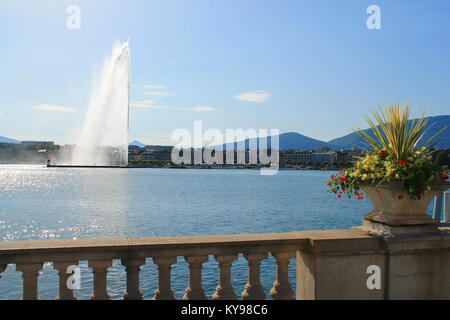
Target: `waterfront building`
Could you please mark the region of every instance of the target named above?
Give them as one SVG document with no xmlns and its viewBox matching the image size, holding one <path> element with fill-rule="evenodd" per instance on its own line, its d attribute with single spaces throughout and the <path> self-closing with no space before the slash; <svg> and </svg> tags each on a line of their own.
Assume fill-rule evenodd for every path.
<svg viewBox="0 0 450 320">
<path fill-rule="evenodd" d="M 315 164 L 330 164 L 334 162 L 333 159 L 333 153 L 331 152 L 328 152 L 324 153 L 312 153 L 311 156 L 311 162 Z"/>
<path fill-rule="evenodd" d="M 288 162 L 295 162 L 303 164 L 307 164 L 312 162 L 312 151 L 288 151 L 283 153 L 283 161 Z"/>
</svg>

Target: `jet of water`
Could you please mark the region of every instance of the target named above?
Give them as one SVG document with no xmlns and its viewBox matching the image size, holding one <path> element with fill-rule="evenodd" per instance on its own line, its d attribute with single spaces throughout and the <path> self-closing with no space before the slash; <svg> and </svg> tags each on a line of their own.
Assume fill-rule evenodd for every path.
<svg viewBox="0 0 450 320">
<path fill-rule="evenodd" d="M 116 44 L 113 48 L 111 56 L 105 59 L 102 71 L 100 77 L 93 90 L 82 130 L 81 131 L 76 146 L 73 150 L 71 160 L 71 165 L 106 166 L 126 166 L 128 163 L 128 139 L 129 117 L 130 77 L 130 52 L 128 42 Z"/>
</svg>

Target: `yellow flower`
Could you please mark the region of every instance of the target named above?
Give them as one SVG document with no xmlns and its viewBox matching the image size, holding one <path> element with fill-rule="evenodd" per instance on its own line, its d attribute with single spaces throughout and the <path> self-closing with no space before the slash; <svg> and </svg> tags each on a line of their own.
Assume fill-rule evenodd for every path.
<svg viewBox="0 0 450 320">
<path fill-rule="evenodd" d="M 349 175 L 355 177 L 356 177 L 360 174 L 360 170 L 355 170 L 354 172 Z"/>
</svg>

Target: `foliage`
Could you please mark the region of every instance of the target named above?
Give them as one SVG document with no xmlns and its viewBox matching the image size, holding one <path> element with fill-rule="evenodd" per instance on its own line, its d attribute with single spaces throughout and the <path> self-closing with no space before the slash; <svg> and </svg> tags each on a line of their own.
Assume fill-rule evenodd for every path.
<svg viewBox="0 0 450 320">
<path fill-rule="evenodd" d="M 412 121 L 409 126 L 409 106 L 405 105 L 401 108 L 399 104 L 392 106 L 384 106 L 379 113 L 372 112 L 377 124 L 371 120 L 367 120 L 374 133 L 376 140 L 360 129 L 360 135 L 374 148 L 366 156 L 358 159 L 353 167 L 342 171 L 336 175 L 332 175 L 328 183 L 331 192 L 336 193 L 339 198 L 344 195 L 350 198 L 353 194 L 359 199 L 364 198 L 364 193 L 360 192 L 360 186 L 364 184 L 377 184 L 386 182 L 399 184 L 412 199 L 418 199 L 426 192 L 430 190 L 433 184 L 441 183 L 448 179 L 447 167 L 434 163 L 431 154 L 433 145 L 437 143 L 436 139 L 444 128 L 427 140 L 422 142 L 422 138 L 428 129 L 425 129 L 427 121 L 423 116 Z"/>
<path fill-rule="evenodd" d="M 435 139 L 447 128 L 445 127 L 425 141 L 421 141 L 430 127 L 426 128 L 428 121 L 423 115 L 415 119 L 410 122 L 410 109 L 408 103 L 401 107 L 399 103 L 391 106 L 385 105 L 381 107 L 379 112 L 371 111 L 377 123 L 375 123 L 369 118 L 366 119 L 376 138 L 375 140 L 363 130 L 358 129 L 358 133 L 366 140 L 375 151 L 385 150 L 392 161 L 398 161 L 405 159 L 413 153 L 415 149 L 422 145 L 427 153 L 439 140 Z"/>
</svg>

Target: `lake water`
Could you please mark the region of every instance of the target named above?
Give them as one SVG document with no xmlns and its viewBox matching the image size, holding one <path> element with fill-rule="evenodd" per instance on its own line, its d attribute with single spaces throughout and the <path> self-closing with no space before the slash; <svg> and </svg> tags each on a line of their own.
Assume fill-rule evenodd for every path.
<svg viewBox="0 0 450 320">
<path fill-rule="evenodd" d="M 335 195 L 326 192 L 330 172 L 284 170 L 273 176 L 261 176 L 258 170 L 184 169 L 113 169 L 49 168 L 38 166 L 0 166 L 0 237 L 2 241 L 50 239 L 133 237 L 281 232 L 317 229 L 342 229 L 361 224 L 363 216 L 372 207 L 369 200 L 337 199 Z M 19 299 L 21 295 L 21 275 L 11 264 L 0 278 L 0 299 Z M 39 278 L 39 294 L 42 299 L 54 299 L 58 294 L 58 273 L 48 263 Z M 109 292 L 115 300 L 121 298 L 126 285 L 124 268 L 119 261 L 114 261 L 114 267 L 110 268 L 108 279 Z M 146 299 L 152 297 L 157 284 L 156 268 L 149 258 L 141 273 L 141 288 Z M 188 265 L 180 258 L 173 270 L 173 289 L 178 297 L 182 296 L 188 284 Z M 210 261 L 206 263 L 203 276 L 205 289 L 209 296 L 213 293 L 218 280 L 218 269 L 211 256 Z M 247 281 L 247 266 L 241 257 L 233 266 L 233 284 L 238 295 Z M 79 299 L 87 299 L 92 291 L 92 277 L 84 260 L 81 264 L 82 289 L 75 291 Z M 262 263 L 262 282 L 268 292 L 275 278 L 274 258 L 269 258 Z M 291 262 L 290 283 L 295 287 L 295 260 Z"/>
</svg>

